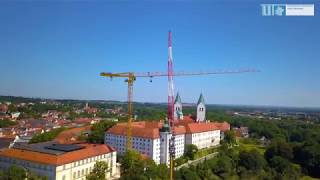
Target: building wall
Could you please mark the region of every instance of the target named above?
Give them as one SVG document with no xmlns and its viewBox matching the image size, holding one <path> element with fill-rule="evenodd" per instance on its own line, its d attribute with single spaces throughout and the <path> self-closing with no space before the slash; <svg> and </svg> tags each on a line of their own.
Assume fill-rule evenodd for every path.
<svg viewBox="0 0 320 180">
<path fill-rule="evenodd" d="M 160 139 L 158 138 L 154 139 L 137 137 L 133 136 L 131 140 L 132 140 L 132 148 L 141 153 L 153 159 L 156 163 L 160 163 Z M 120 154 L 124 154 L 126 150 L 126 136 L 116 135 L 108 133 L 106 133 L 105 140 L 105 144 L 109 145 L 115 148 L 119 153 Z"/>
<path fill-rule="evenodd" d="M 110 169 L 106 176 L 107 178 L 116 173 L 116 152 L 105 154 L 84 159 L 70 163 L 58 166 L 42 164 L 33 162 L 10 158 L 4 157 L 0 157 L 0 168 L 7 168 L 12 165 L 16 165 L 21 166 L 32 171 L 33 172 L 42 176 L 47 176 L 49 180 L 80 180 L 85 179 L 85 176 L 90 173 L 94 166 L 97 161 L 103 161 L 107 162 Z"/>
<path fill-rule="evenodd" d="M 199 150 L 200 149 L 207 148 L 209 147 L 218 145 L 220 142 L 220 130 L 213 130 L 215 131 L 199 132 L 201 133 L 186 134 L 186 144 L 193 144 L 197 146 Z"/>
<path fill-rule="evenodd" d="M 185 140 L 185 134 L 180 134 L 182 135 L 176 135 L 175 138 L 175 158 L 179 158 L 180 157 L 184 154 Z"/>
<path fill-rule="evenodd" d="M 57 167 L 56 172 L 56 179 L 63 180 L 80 180 L 85 179 L 85 176 L 91 172 L 94 167 L 94 164 L 98 161 L 103 161 L 107 163 L 110 169 L 108 173 L 106 175 L 107 178 L 113 175 L 115 175 L 116 171 L 116 152 L 112 152 L 112 153 L 105 154 L 88 158 L 71 163 L 63 165 Z"/>
<path fill-rule="evenodd" d="M 113 147 L 117 150 L 118 153 L 122 155 L 126 150 L 126 136 L 116 135 L 108 133 L 106 133 L 105 136 L 105 144 L 109 145 Z"/>
<path fill-rule="evenodd" d="M 171 133 L 169 132 L 160 132 L 160 163 L 167 164 L 169 164 L 170 160 L 169 155 L 169 141 L 171 137 Z"/>
<path fill-rule="evenodd" d="M 158 139 L 153 139 L 152 146 L 153 146 L 152 151 L 152 158 L 155 162 L 156 164 L 160 164 L 160 138 L 156 138 Z"/>
<path fill-rule="evenodd" d="M 45 164 L 28 161 L 17 159 L 0 156 L 0 169 L 6 169 L 13 165 L 15 165 L 28 169 L 33 172 L 39 175 L 43 176 L 47 176 L 49 180 L 55 180 L 56 178 L 56 173 L 55 175 L 56 170 L 56 166 L 52 165 Z"/>
</svg>

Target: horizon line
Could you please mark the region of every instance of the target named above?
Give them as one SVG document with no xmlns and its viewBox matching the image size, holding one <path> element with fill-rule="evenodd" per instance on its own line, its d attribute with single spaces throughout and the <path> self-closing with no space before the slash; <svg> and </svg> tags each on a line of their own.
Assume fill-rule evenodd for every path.
<svg viewBox="0 0 320 180">
<path fill-rule="evenodd" d="M 266 105 L 258 104 L 221 104 L 207 103 L 206 105 L 225 106 L 243 106 L 252 107 L 277 108 L 291 108 L 310 109 L 319 109 L 320 111 L 320 106 L 299 106 L 281 105 L 270 105 L 264 104 Z M 55 98 L 35 97 L 25 96 L 7 95 L 0 95 L 0 97 L 6 97 L 23 98 L 36 99 L 51 100 L 64 101 L 62 100 L 81 101 L 107 101 L 112 102 L 112 101 L 116 102 L 127 103 L 127 101 L 115 100 L 97 99 L 84 99 L 66 98 Z M 167 104 L 167 102 L 157 102 L 139 101 L 134 101 L 131 103 L 141 103 L 160 104 Z M 181 104 L 198 104 L 195 102 L 192 103 L 188 102 L 184 102 Z"/>
</svg>

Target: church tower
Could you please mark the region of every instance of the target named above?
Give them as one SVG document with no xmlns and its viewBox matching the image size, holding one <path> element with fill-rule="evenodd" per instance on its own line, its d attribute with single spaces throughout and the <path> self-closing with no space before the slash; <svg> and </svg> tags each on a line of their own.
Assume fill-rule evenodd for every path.
<svg viewBox="0 0 320 180">
<path fill-rule="evenodd" d="M 169 142 L 171 138 L 172 134 L 171 135 L 170 128 L 168 122 L 168 120 L 166 119 L 162 128 L 160 130 L 159 128 L 160 140 L 160 163 L 169 165 L 168 164 L 170 163 L 169 150 Z"/>
<path fill-rule="evenodd" d="M 183 120 L 182 105 L 181 99 L 179 93 L 177 93 L 174 103 L 174 120 Z"/>
<path fill-rule="evenodd" d="M 201 92 L 199 99 L 197 103 L 197 117 L 196 121 L 199 122 L 203 122 L 207 119 L 205 117 L 206 111 L 205 104 L 203 95 L 202 94 Z"/>
</svg>

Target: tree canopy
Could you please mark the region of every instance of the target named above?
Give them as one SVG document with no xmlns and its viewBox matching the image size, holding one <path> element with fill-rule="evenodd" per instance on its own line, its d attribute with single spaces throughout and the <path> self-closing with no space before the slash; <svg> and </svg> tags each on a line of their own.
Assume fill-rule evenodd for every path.
<svg viewBox="0 0 320 180">
<path fill-rule="evenodd" d="M 4 170 L 0 170 L 0 179 L 3 180 L 20 180 L 24 179 L 33 180 L 47 180 L 48 178 L 44 176 L 40 176 L 22 167 L 14 165 L 13 165 L 8 168 L 9 169 Z"/>
<path fill-rule="evenodd" d="M 87 175 L 86 174 L 86 179 L 89 180 L 105 180 L 106 178 L 106 174 L 108 170 L 108 164 L 106 162 L 102 161 L 97 161 L 94 166 L 91 172 Z"/>
<path fill-rule="evenodd" d="M 192 160 L 195 158 L 195 155 L 198 151 L 198 149 L 196 145 L 191 144 L 187 144 L 185 147 L 185 149 L 184 156 L 185 156 Z"/>
<path fill-rule="evenodd" d="M 36 143 L 50 141 L 57 137 L 58 134 L 67 129 L 65 127 L 61 127 L 61 128 L 54 129 L 48 132 L 45 132 L 41 134 L 37 134 L 33 136 L 31 140 L 29 141 L 30 145 L 32 143 Z"/>
<path fill-rule="evenodd" d="M 142 157 L 139 153 L 133 150 L 131 150 L 126 152 L 121 161 L 121 179 L 126 180 L 157 179 L 161 179 L 165 180 L 168 179 L 168 171 L 169 173 L 167 166 L 164 164 L 156 165 L 154 161 L 150 159 L 146 159 Z"/>
<path fill-rule="evenodd" d="M 116 123 L 112 121 L 103 120 L 97 123 L 92 125 L 91 129 L 91 133 L 89 135 L 87 139 L 88 142 L 93 143 L 104 143 L 104 139 L 105 133 L 108 129 L 115 125 Z"/>
</svg>

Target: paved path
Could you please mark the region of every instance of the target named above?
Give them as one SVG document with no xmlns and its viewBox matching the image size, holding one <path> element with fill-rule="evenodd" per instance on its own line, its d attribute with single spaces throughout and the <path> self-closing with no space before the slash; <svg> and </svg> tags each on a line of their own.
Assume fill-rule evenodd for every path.
<svg viewBox="0 0 320 180">
<path fill-rule="evenodd" d="M 218 152 L 214 152 L 214 153 L 209 154 L 201 158 L 191 161 L 189 160 L 188 162 L 181 165 L 177 167 L 175 167 L 175 170 L 178 170 L 183 167 L 189 167 L 191 165 L 196 165 L 208 159 L 210 159 L 214 157 L 218 154 Z"/>
</svg>

